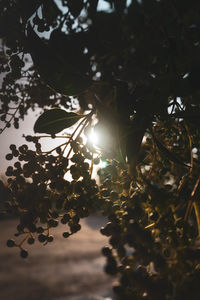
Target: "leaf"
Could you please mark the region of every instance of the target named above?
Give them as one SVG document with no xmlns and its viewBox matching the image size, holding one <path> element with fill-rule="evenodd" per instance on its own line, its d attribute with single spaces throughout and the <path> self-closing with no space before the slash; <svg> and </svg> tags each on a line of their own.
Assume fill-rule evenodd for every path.
<svg viewBox="0 0 200 300">
<path fill-rule="evenodd" d="M 34 132 L 40 133 L 55 134 L 61 131 L 66 128 L 68 128 L 75 124 L 79 119 L 83 117 L 84 116 L 71 112 L 66 112 L 65 110 L 57 109 L 54 109 L 46 111 L 36 120 L 34 127 Z"/>
<path fill-rule="evenodd" d="M 67 4 L 71 13 L 74 17 L 78 17 L 80 14 L 80 13 L 84 6 L 83 0 L 71 0 L 70 2 L 69 0 Z"/>
<path fill-rule="evenodd" d="M 171 117 L 180 118 L 184 118 L 190 120 L 194 118 L 199 119 L 200 117 L 200 110 L 196 107 L 194 108 L 189 110 L 189 109 L 186 111 L 179 111 L 172 114 L 171 113 Z"/>
<path fill-rule="evenodd" d="M 38 67 L 39 71 L 42 78 L 49 86 L 58 92 L 69 96 L 74 96 L 79 94 L 84 91 L 90 87 L 92 82 L 89 77 L 82 75 L 77 72 L 76 74 L 73 68 L 70 74 L 70 66 L 65 70 L 57 70 L 51 73 L 52 72 L 47 72 L 47 70 L 42 70 L 39 65 Z"/>
<path fill-rule="evenodd" d="M 28 1 L 26 0 L 20 0 L 22 1 L 18 1 L 18 3 L 21 15 L 24 20 L 27 21 L 41 5 L 43 1 L 41 0 L 36 0 L 38 1 L 32 0 Z"/>
<path fill-rule="evenodd" d="M 189 167 L 191 166 L 187 165 L 180 160 L 179 157 L 178 157 L 173 153 L 168 150 L 157 138 L 153 135 L 154 140 L 156 145 L 158 149 L 168 160 L 172 161 L 177 164 L 184 166 L 188 168 L 191 168 Z"/>
<path fill-rule="evenodd" d="M 42 10 L 42 15 L 45 20 L 47 23 L 47 24 L 51 25 L 54 21 L 56 21 L 57 18 L 60 13 L 60 9 L 59 11 L 58 7 L 54 1 L 50 0 L 51 1 L 43 1 Z"/>
<path fill-rule="evenodd" d="M 72 47 L 78 45 L 79 38 L 81 39 L 81 36 L 75 36 L 72 42 L 70 37 L 67 41 L 67 36 L 62 34 L 60 40 L 57 36 L 57 43 L 54 35 L 53 41 L 55 41 L 51 43 L 51 38 L 49 43 L 45 43 L 35 32 L 30 24 L 28 24 L 27 31 L 27 46 L 30 53 L 35 66 L 39 73 L 42 79 L 47 84 L 52 88 L 58 92 L 66 95 L 71 96 L 79 94 L 87 89 L 92 85 L 92 81 L 86 73 L 87 70 L 83 70 L 81 66 L 85 66 L 87 61 L 86 57 L 82 56 L 74 50 L 72 51 Z M 60 50 L 61 46 L 63 42 L 63 37 L 67 42 L 65 48 L 64 52 Z M 52 47 L 52 43 L 55 45 L 61 45 L 57 48 Z M 71 52 L 74 52 L 76 55 L 71 56 Z M 72 46 L 67 48 L 67 45 L 71 45 Z"/>
</svg>

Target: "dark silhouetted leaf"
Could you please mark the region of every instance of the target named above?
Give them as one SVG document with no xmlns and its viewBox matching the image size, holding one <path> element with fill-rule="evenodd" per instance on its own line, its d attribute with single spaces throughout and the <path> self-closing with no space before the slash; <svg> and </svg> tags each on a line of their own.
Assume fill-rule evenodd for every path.
<svg viewBox="0 0 200 300">
<path fill-rule="evenodd" d="M 39 117 L 35 123 L 34 127 L 34 131 L 38 133 L 56 134 L 66 128 L 68 128 L 75 124 L 79 119 L 83 117 L 84 116 L 71 112 L 66 112 L 65 110 L 57 109 L 53 109 L 45 112 Z"/>
<path fill-rule="evenodd" d="M 82 70 L 80 66 L 85 65 L 85 57 L 77 54 L 72 57 L 70 47 L 70 56 L 65 47 L 65 54 L 57 49 L 51 47 L 51 44 L 45 44 L 43 40 L 39 37 L 33 29 L 29 23 L 27 29 L 27 45 L 35 66 L 39 73 L 41 77 L 51 88 L 55 89 L 59 93 L 71 96 L 76 95 L 82 92 L 88 88 L 92 84 L 92 80 L 86 75 L 84 70 Z M 69 42 L 66 35 L 66 40 L 68 41 L 68 46 L 70 43 L 70 38 Z M 63 36 L 61 41 L 63 42 Z"/>
<path fill-rule="evenodd" d="M 52 22 L 55 21 L 58 16 L 60 12 L 60 11 L 54 1 L 50 0 L 51 1 L 44 1 L 43 5 L 42 6 L 42 11 L 43 17 L 48 24 L 54 23 Z"/>
<path fill-rule="evenodd" d="M 181 161 L 182 160 L 178 158 L 180 157 L 178 157 L 173 153 L 166 148 L 155 136 L 153 136 L 155 143 L 158 148 L 158 149 L 168 160 L 172 161 L 177 164 L 190 168 L 191 167 L 187 165 Z"/>
<path fill-rule="evenodd" d="M 83 8 L 84 4 L 83 5 L 83 0 L 69 0 L 67 4 L 68 4 L 69 9 L 71 13 L 74 17 L 77 17 L 80 13 Z"/>
<path fill-rule="evenodd" d="M 40 0 L 36 0 L 38 1 L 32 0 L 29 1 L 23 0 L 19 1 L 18 0 L 19 4 L 20 12 L 22 17 L 25 21 L 28 20 L 39 7 L 42 3 L 44 1 Z"/>
</svg>

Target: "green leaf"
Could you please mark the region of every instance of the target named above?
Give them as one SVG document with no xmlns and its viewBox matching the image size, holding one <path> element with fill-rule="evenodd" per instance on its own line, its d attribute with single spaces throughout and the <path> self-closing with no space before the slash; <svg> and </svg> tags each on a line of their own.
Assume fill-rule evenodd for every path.
<svg viewBox="0 0 200 300">
<path fill-rule="evenodd" d="M 79 119 L 83 117 L 84 116 L 71 112 L 66 112 L 65 110 L 57 109 L 54 109 L 46 111 L 36 120 L 34 127 L 34 132 L 39 133 L 55 134 L 61 131 L 66 128 L 68 128 L 75 124 Z"/>
</svg>

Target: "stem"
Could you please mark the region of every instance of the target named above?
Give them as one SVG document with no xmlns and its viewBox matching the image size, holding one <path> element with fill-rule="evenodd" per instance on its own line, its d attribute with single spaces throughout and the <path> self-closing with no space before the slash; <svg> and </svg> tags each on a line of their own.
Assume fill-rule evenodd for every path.
<svg viewBox="0 0 200 300">
<path fill-rule="evenodd" d="M 94 163 L 93 162 L 94 156 L 93 158 L 94 154 L 93 152 L 92 155 L 92 160 L 91 161 L 90 174 L 92 178 L 93 167 Z"/>
<path fill-rule="evenodd" d="M 189 174 L 192 174 L 194 163 L 192 148 L 192 139 L 190 134 L 189 129 L 185 121 L 184 122 L 185 128 L 187 133 L 189 142 L 190 154 L 190 165 L 191 167 L 189 172 L 191 173 Z"/>
<path fill-rule="evenodd" d="M 194 203 L 198 201 L 200 197 L 200 175 L 199 178 L 197 180 L 193 190 L 191 194 L 191 197 L 188 203 L 188 204 L 185 215 L 184 220 L 185 221 L 187 221 L 191 212 L 192 208 Z M 196 215 L 197 221 L 198 223 L 199 218 L 199 217 L 200 216 Z M 196 214 L 196 212 L 194 213 Z"/>
<path fill-rule="evenodd" d="M 195 201 L 193 204 L 196 218 L 198 231 L 198 236 L 200 239 L 200 207 L 199 202 Z"/>
<path fill-rule="evenodd" d="M 67 145 L 65 144 L 69 142 L 64 142 L 66 143 L 63 143 L 58 146 L 57 146 L 54 148 L 50 150 L 45 152 L 45 151 L 41 153 L 46 154 L 47 154 L 51 153 L 56 150 L 56 149 L 65 145 Z"/>
<path fill-rule="evenodd" d="M 27 234 L 23 240 L 21 241 L 19 245 L 16 245 L 21 249 L 23 248 L 21 247 L 22 245 L 27 239 L 30 235 L 30 233 L 27 233 Z"/>
<path fill-rule="evenodd" d="M 80 126 L 81 124 L 82 126 L 82 127 L 75 140 L 78 138 L 83 131 L 88 122 L 88 118 L 84 118 L 75 131 L 72 135 L 71 138 L 68 143 L 70 143 L 71 142 L 74 135 L 77 130 Z M 69 158 L 69 156 L 72 150 L 72 149 L 71 147 L 67 155 L 67 158 Z"/>
<path fill-rule="evenodd" d="M 51 138 L 51 136 L 49 135 L 44 135 L 42 136 L 36 136 L 38 139 L 43 138 Z M 55 136 L 55 138 L 69 138 L 72 136 L 70 135 L 64 135 L 66 136 L 62 135 L 64 136 Z"/>
</svg>

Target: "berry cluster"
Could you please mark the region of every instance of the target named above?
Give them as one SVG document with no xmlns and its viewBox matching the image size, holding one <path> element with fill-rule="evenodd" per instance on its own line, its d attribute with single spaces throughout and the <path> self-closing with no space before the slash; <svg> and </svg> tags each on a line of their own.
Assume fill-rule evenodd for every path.
<svg viewBox="0 0 200 300">
<path fill-rule="evenodd" d="M 17 227 L 16 240 L 10 239 L 6 242 L 8 247 L 19 247 L 21 258 L 27 258 L 28 252 L 24 247 L 26 241 L 30 246 L 37 240 L 43 244 L 51 243 L 54 238 L 51 232 L 52 228 L 57 227 L 60 223 L 66 226 L 62 237 L 67 238 L 81 229 L 80 219 L 87 217 L 93 212 L 98 211 L 108 218 L 108 223 L 100 229 L 101 234 L 109 237 L 109 246 L 103 248 L 102 253 L 106 258 L 105 272 L 111 276 L 119 275 L 119 282 L 113 288 L 117 299 L 169 299 L 176 293 L 176 299 L 181 299 L 183 287 L 187 289 L 193 288 L 195 292 L 198 288 L 196 281 L 192 282 L 192 278 L 198 278 L 198 267 L 200 256 L 199 249 L 196 240 L 198 233 L 194 215 L 190 215 L 190 222 L 185 222 L 182 217 L 187 205 L 186 187 L 191 189 L 187 194 L 188 196 L 195 184 L 194 180 L 187 176 L 178 183 L 177 191 L 173 193 L 171 184 L 163 184 L 163 177 L 166 182 L 169 175 L 173 176 L 176 169 L 166 161 L 163 161 L 162 178 L 160 176 L 160 168 L 152 170 L 148 168 L 141 170 L 138 166 L 136 176 L 130 175 L 126 164 L 120 163 L 115 160 L 107 160 L 107 167 L 98 170 L 100 184 L 96 185 L 96 180 L 91 178 L 93 165 L 99 163 L 100 157 L 89 144 L 84 145 L 82 139 L 79 134 L 74 140 L 71 136 L 66 137 L 67 141 L 47 152 L 42 152 L 41 137 L 26 136 L 26 142 L 34 142 L 35 150 L 30 150 L 26 143 L 18 148 L 11 143 L 10 151 L 6 156 L 7 160 L 17 159 L 13 166 L 8 167 L 6 173 L 8 177 L 8 201 L 6 205 L 7 210 L 19 215 L 20 221 Z M 173 280 L 180 276 L 180 282 L 178 286 L 173 284 Z M 151 172 L 154 172 L 154 179 L 157 184 L 150 181 Z M 22 236 L 25 236 L 20 242 L 16 241 Z M 146 150 L 149 156 L 149 146 Z M 70 173 L 71 179 L 67 179 Z M 172 139 L 176 137 L 172 135 Z"/>
<path fill-rule="evenodd" d="M 80 230 L 82 226 L 79 224 L 80 218 L 86 217 L 100 207 L 103 202 L 99 198 L 99 189 L 94 179 L 90 179 L 92 170 L 90 164 L 86 161 L 86 157 L 92 160 L 93 154 L 83 145 L 80 137 L 75 141 L 71 140 L 55 148 L 48 152 L 43 152 L 39 137 L 26 136 L 26 142 L 33 142 L 35 146 L 35 150 L 30 150 L 26 144 L 23 145 L 18 148 L 13 144 L 10 145 L 11 152 L 6 155 L 7 160 L 17 159 L 13 166 L 8 167 L 6 173 L 8 177 L 8 184 L 10 199 L 6 204 L 7 211 L 11 211 L 20 216 L 20 222 L 17 227 L 16 237 L 25 235 L 25 239 L 18 243 L 12 240 L 8 240 L 8 247 L 19 246 L 21 255 L 25 259 L 28 255 L 24 254 L 26 250 L 22 247 L 25 241 L 30 245 L 34 243 L 36 236 L 38 241 L 45 244 L 53 241 L 53 237 L 50 233 L 50 229 L 58 226 L 59 222 L 66 225 L 66 230 L 63 234 L 64 239 Z M 73 153 L 69 158 L 65 156 L 65 151 L 68 144 L 70 144 L 70 149 L 68 154 Z M 99 159 L 94 157 L 94 163 L 98 163 Z M 66 179 L 71 173 L 72 181 Z"/>
</svg>

